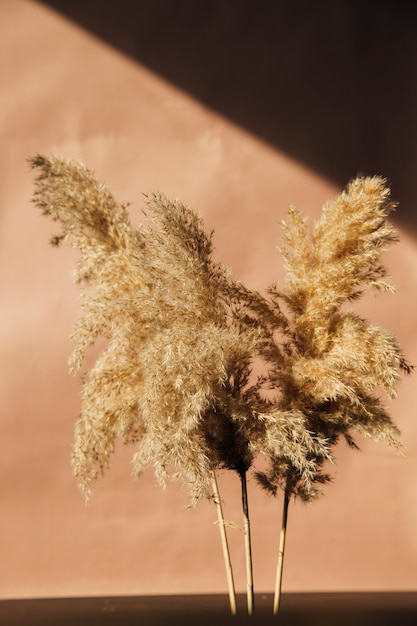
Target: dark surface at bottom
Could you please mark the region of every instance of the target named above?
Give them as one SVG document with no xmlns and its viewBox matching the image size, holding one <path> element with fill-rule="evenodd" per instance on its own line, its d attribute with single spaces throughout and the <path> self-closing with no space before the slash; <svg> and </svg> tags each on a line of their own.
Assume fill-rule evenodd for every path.
<svg viewBox="0 0 417 626">
<path fill-rule="evenodd" d="M 5 600 L 0 601 L 0 626 L 87 626 L 180 625 L 194 625 L 198 626 L 232 624 L 279 624 L 283 626 L 375 626 L 417 626 L 417 591 L 396 593 L 288 593 L 283 595 L 279 616 L 272 616 L 273 594 L 257 594 L 255 603 L 256 611 L 253 617 L 246 616 L 245 596 L 238 595 L 239 613 L 233 618 L 229 613 L 228 597 L 224 595 L 147 596 Z"/>
</svg>

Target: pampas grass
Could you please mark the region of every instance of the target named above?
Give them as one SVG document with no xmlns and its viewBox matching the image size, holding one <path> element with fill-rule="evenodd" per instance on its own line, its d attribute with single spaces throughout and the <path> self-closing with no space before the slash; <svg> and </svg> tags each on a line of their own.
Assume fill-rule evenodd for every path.
<svg viewBox="0 0 417 626">
<path fill-rule="evenodd" d="M 136 477 L 150 464 L 162 487 L 169 477 L 187 481 L 193 504 L 206 497 L 222 504 L 214 478 L 219 469 L 235 470 L 241 480 L 247 562 L 248 613 L 254 610 L 249 511 L 245 477 L 260 453 L 269 457 L 269 470 L 255 474 L 261 486 L 273 494 L 284 491 L 284 508 L 274 610 L 278 612 L 288 504 L 296 496 L 307 502 L 319 496 L 319 487 L 330 479 L 325 468 L 340 437 L 353 447 L 359 434 L 400 448 L 399 431 L 378 395 L 381 390 L 393 398 L 400 373 L 410 371 L 394 336 L 360 318 L 349 307 L 367 289 L 394 291 L 380 256 L 397 237 L 387 218 L 394 208 L 385 179 L 365 176 L 353 180 L 339 197 L 325 205 L 321 218 L 308 230 L 305 218 L 293 207 L 283 224 L 283 244 L 280 250 L 287 271 L 284 287 L 270 286 L 264 295 L 246 288 L 232 277 L 228 269 L 212 259 L 212 235 L 207 235 L 201 218 L 190 208 L 156 193 L 147 198 L 144 211 L 147 224 L 133 228 L 126 210 L 88 168 L 79 162 L 37 155 L 29 161 L 38 172 L 34 201 L 44 214 L 61 225 L 52 243 L 66 242 L 80 252 L 75 278 L 81 289 L 83 314 L 72 332 L 76 345 L 70 363 L 74 372 L 81 368 L 86 350 L 101 336 L 108 340 L 96 362 L 84 376 L 81 415 L 76 424 L 72 460 L 74 474 L 85 497 L 90 497 L 92 483 L 109 467 L 117 438 L 136 447 L 133 464 Z M 222 512 L 218 508 L 232 613 L 236 610 L 233 581 Z"/>
</svg>

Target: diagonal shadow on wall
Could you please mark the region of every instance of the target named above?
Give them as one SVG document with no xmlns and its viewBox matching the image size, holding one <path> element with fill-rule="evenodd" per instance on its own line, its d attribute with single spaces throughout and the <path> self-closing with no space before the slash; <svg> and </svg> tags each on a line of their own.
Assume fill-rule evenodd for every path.
<svg viewBox="0 0 417 626">
<path fill-rule="evenodd" d="M 390 179 L 394 196 L 402 204 L 396 218 L 417 228 L 417 101 L 417 2 L 404 0 L 323 0 L 318 3 L 305 0 L 209 0 L 148 0 L 108 2 L 101 0 L 45 0 L 44 2 L 173 83 L 221 114 L 340 185 L 359 172 L 382 174 Z"/>
</svg>

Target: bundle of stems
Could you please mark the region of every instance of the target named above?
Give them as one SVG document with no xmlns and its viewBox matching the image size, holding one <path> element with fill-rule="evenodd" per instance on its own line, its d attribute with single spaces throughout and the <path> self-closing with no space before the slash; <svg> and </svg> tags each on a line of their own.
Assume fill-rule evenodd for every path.
<svg viewBox="0 0 417 626">
<path fill-rule="evenodd" d="M 83 314 L 72 332 L 76 345 L 69 364 L 75 372 L 81 367 L 86 350 L 100 337 L 108 339 L 104 349 L 83 379 L 81 415 L 76 424 L 72 461 L 74 474 L 85 497 L 90 498 L 91 483 L 109 467 L 117 438 L 136 446 L 133 464 L 136 477 L 151 463 L 162 487 L 169 476 L 187 480 L 193 504 L 205 497 L 216 503 L 232 613 L 237 611 L 233 575 L 216 472 L 221 469 L 233 470 L 240 477 L 247 570 L 248 614 L 254 612 L 254 598 L 247 476 L 259 453 L 271 459 L 268 471 L 255 473 L 258 483 L 270 493 L 284 493 L 283 515 L 273 613 L 279 609 L 288 507 L 292 497 L 308 502 L 319 496 L 318 486 L 331 480 L 324 470 L 340 437 L 354 447 L 356 433 L 399 447 L 399 431 L 375 392 L 380 388 L 392 397 L 401 371 L 410 372 L 394 336 L 359 317 L 344 305 L 360 297 L 364 289 L 394 290 L 379 257 L 396 236 L 387 219 L 394 206 L 384 178 L 363 176 L 352 181 L 341 195 L 327 204 L 310 234 L 304 218 L 292 207 L 284 224 L 284 245 L 280 248 L 288 274 L 282 290 L 272 285 L 263 296 L 232 278 L 230 270 L 212 259 L 212 236 L 207 234 L 201 218 L 191 209 L 158 193 L 147 198 L 145 210 L 146 226 L 132 227 L 126 207 L 117 203 L 110 191 L 81 162 L 37 155 L 29 161 L 38 172 L 34 201 L 44 214 L 61 224 L 61 231 L 51 240 L 55 246 L 65 240 L 80 252 L 74 279 L 81 285 Z M 262 364 L 262 376 L 255 375 L 254 364 Z"/>
</svg>

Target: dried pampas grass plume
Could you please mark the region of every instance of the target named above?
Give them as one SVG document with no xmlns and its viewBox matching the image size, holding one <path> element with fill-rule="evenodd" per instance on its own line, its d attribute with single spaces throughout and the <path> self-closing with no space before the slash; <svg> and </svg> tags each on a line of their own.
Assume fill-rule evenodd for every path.
<svg viewBox="0 0 417 626">
<path fill-rule="evenodd" d="M 282 292 L 271 286 L 269 292 L 271 310 L 285 310 L 285 326 L 279 319 L 272 330 L 279 331 L 284 327 L 284 346 L 272 335 L 261 351 L 269 367 L 268 384 L 281 392 L 280 408 L 299 413 L 308 431 L 326 439 L 332 447 L 342 435 L 353 446 L 356 433 L 400 447 L 399 431 L 376 393 L 381 390 L 391 397 L 396 395 L 395 387 L 401 371 L 409 373 L 411 369 L 402 356 L 397 340 L 388 332 L 363 320 L 348 308 L 342 306 L 357 299 L 368 288 L 385 291 L 394 291 L 380 256 L 398 237 L 386 218 L 395 207 L 385 180 L 379 176 L 354 179 L 339 197 L 325 205 L 322 216 L 314 225 L 310 235 L 304 218 L 292 207 L 284 224 L 284 245 L 280 248 L 288 273 Z M 261 482 L 274 491 L 277 485 L 290 484 L 290 492 L 307 500 L 317 495 L 314 486 L 300 483 L 297 468 L 289 466 L 277 456 L 272 459 L 271 476 L 259 475 Z M 317 482 L 325 481 L 327 477 L 319 473 L 314 476 Z M 276 343 L 282 357 L 277 359 L 272 344 Z"/>
<path fill-rule="evenodd" d="M 157 194 L 148 198 L 146 210 L 150 228 L 131 228 L 125 207 L 119 205 L 105 186 L 96 181 L 91 171 L 78 162 L 37 156 L 30 163 L 40 171 L 34 201 L 45 214 L 60 222 L 62 230 L 52 243 L 66 241 L 79 251 L 80 257 L 75 279 L 89 290 L 82 293 L 84 314 L 75 327 L 73 335 L 78 343 L 70 360 L 73 368 L 80 368 L 86 350 L 100 335 L 108 339 L 107 346 L 86 376 L 83 385 L 82 412 L 76 428 L 73 458 L 74 473 L 83 491 L 88 495 L 91 484 L 109 465 L 116 438 L 138 446 L 134 459 L 134 471 L 138 476 L 148 463 L 153 465 L 159 481 L 163 486 L 170 466 L 187 478 L 194 498 L 211 495 L 211 471 L 223 461 L 221 451 L 211 445 L 238 434 L 238 427 L 233 425 L 225 411 L 241 411 L 234 400 L 231 378 L 236 381 L 243 375 L 257 341 L 256 332 L 248 328 L 233 329 L 224 296 L 229 281 L 226 270 L 212 261 L 212 241 L 205 233 L 201 219 L 191 209 Z M 241 436 L 242 448 L 234 451 L 236 458 L 228 458 L 229 465 L 250 464 L 245 438 Z"/>
</svg>

